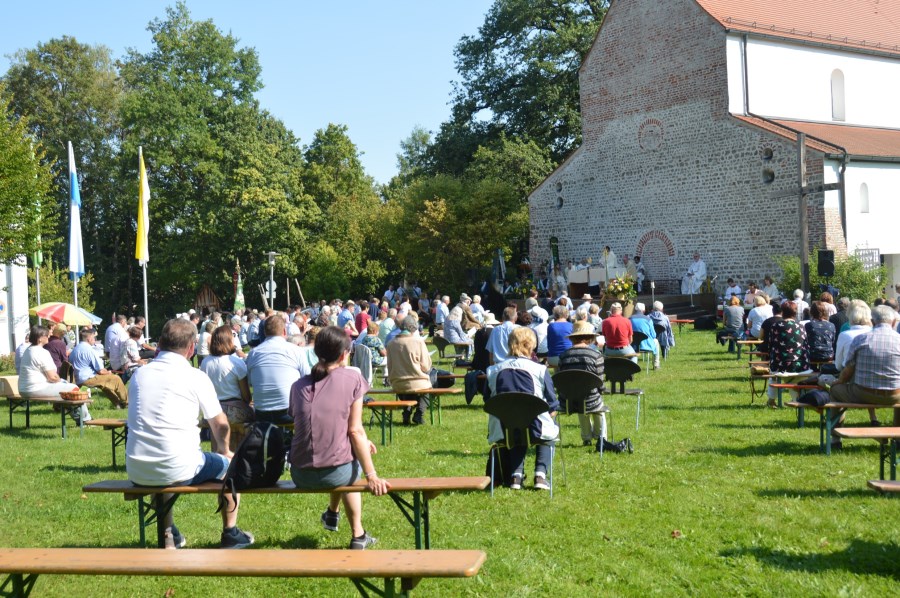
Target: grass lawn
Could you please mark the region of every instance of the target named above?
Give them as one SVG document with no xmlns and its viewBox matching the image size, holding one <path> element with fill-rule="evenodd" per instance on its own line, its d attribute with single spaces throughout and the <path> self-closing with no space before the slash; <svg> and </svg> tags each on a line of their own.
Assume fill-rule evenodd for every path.
<svg viewBox="0 0 900 598">
<path fill-rule="evenodd" d="M 646 416 L 635 432 L 633 398 L 610 397 L 615 440 L 627 435 L 634 441 L 635 453 L 599 455 L 581 446 L 576 417 L 563 420 L 566 482 L 557 452 L 555 497 L 532 490 L 444 495 L 432 502 L 432 545 L 436 548 L 483 549 L 489 557 L 480 575 L 469 580 L 424 580 L 414 593 L 423 596 L 593 596 L 697 595 L 748 596 L 889 596 L 900 590 L 900 503 L 866 489 L 866 480 L 878 477 L 877 446 L 872 441 L 845 441 L 845 448 L 829 457 L 819 454 L 817 425 L 797 430 L 795 412 L 750 405 L 745 361 L 738 362 L 713 342 L 712 333 L 685 330 L 661 371 L 640 374 L 635 384 L 645 389 Z M 24 430 L 24 416 L 16 414 L 16 428 L 10 432 L 4 412 L 0 440 L 0 546 L 136 547 L 137 541 L 136 505 L 116 495 L 81 495 L 82 484 L 126 475 L 110 467 L 109 432 L 93 429 L 61 439 L 57 415 L 39 405 L 29 430 Z M 382 477 L 481 475 L 487 459 L 486 422 L 479 398 L 468 408 L 461 397 L 445 399 L 443 426 L 395 429 L 394 442 L 374 457 Z M 104 595 L 163 596 L 171 587 L 175 596 L 230 595 L 352 596 L 354 587 L 346 580 L 67 577 L 45 576 L 37 581 L 37 595 L 93 596 Z M 241 507 L 240 525 L 256 534 L 258 548 L 345 548 L 350 538 L 345 520 L 338 535 L 323 532 L 318 520 L 326 502 L 321 495 L 248 496 Z M 214 497 L 183 497 L 175 508 L 176 522 L 192 547 L 212 547 L 218 544 L 220 528 Z M 364 523 L 383 548 L 413 548 L 412 530 L 388 498 L 364 497 Z M 123 417 L 103 399 L 91 410 L 95 417 Z M 848 415 L 848 423 L 866 423 L 865 411 Z M 890 411 L 879 411 L 881 421 L 890 422 Z M 533 454 L 525 463 L 531 481 Z M 378 428 L 371 428 L 370 437 L 379 440 Z"/>
</svg>

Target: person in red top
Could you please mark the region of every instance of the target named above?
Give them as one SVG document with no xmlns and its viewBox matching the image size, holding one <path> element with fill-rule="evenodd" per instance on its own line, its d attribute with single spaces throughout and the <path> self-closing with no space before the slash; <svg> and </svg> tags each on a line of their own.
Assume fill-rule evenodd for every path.
<svg viewBox="0 0 900 598">
<path fill-rule="evenodd" d="M 609 317 L 603 320 L 602 325 L 602 332 L 605 339 L 604 356 L 623 356 L 630 357 L 633 361 L 637 362 L 637 355 L 631 344 L 633 336 L 633 330 L 632 325 L 629 319 L 623 317 L 622 313 L 623 309 L 620 303 L 616 302 L 611 305 Z"/>
<path fill-rule="evenodd" d="M 368 311 L 368 303 L 366 300 L 362 300 L 359 305 L 360 309 L 359 313 L 355 317 L 355 322 L 354 322 L 356 330 L 360 333 L 367 330 L 369 322 L 371 321 L 371 317 Z"/>
</svg>

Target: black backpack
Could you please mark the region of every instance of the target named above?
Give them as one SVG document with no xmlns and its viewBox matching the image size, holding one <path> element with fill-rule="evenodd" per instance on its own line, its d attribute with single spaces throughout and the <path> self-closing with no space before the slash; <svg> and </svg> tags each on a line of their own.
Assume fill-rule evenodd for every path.
<svg viewBox="0 0 900 598">
<path fill-rule="evenodd" d="M 246 489 L 269 487 L 275 486 L 284 471 L 285 461 L 285 453 L 283 433 L 279 427 L 267 422 L 254 422 L 247 425 L 247 434 L 236 450 L 225 476 L 219 496 L 219 508 L 217 512 L 222 509 L 225 503 L 224 497 L 226 492 L 230 492 L 234 500 L 239 491 Z"/>
</svg>

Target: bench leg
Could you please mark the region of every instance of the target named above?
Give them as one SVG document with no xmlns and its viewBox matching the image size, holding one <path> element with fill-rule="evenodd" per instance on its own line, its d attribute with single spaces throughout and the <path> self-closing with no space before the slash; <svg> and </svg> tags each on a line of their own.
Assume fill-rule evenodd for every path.
<svg viewBox="0 0 900 598">
<path fill-rule="evenodd" d="M 832 432 L 841 418 L 845 410 L 829 408 L 826 413 L 825 426 L 825 451 L 826 455 L 830 456 L 831 452 Z"/>
<path fill-rule="evenodd" d="M 62 406 L 60 411 L 61 415 L 61 424 L 62 438 L 65 439 L 67 438 L 66 422 L 66 418 L 67 408 L 64 406 Z"/>
<path fill-rule="evenodd" d="M 409 591 L 417 585 L 419 580 L 415 578 L 403 578 L 401 581 L 401 587 L 398 593 L 396 586 L 396 580 L 393 578 L 384 578 L 384 587 L 383 589 L 364 578 L 353 578 L 351 580 L 361 596 L 368 598 L 370 591 L 375 595 L 387 598 L 404 598 L 409 596 Z"/>
<path fill-rule="evenodd" d="M 385 420 L 386 416 L 386 412 L 385 408 L 381 408 L 375 411 L 380 411 L 380 415 L 381 439 L 381 443 L 384 447 L 386 443 L 386 422 Z"/>
<path fill-rule="evenodd" d="M 422 493 L 418 491 L 413 491 L 413 503 L 411 504 L 397 493 L 390 493 L 388 494 L 406 518 L 409 523 L 413 526 L 415 538 L 415 548 L 419 550 L 423 549 L 423 542 L 425 549 L 430 549 L 430 543 L 429 506 L 427 497 L 423 498 Z"/>
<path fill-rule="evenodd" d="M 157 547 L 166 548 L 166 529 L 172 527 L 172 509 L 178 495 L 174 494 L 165 495 L 139 496 L 138 501 L 139 533 L 141 547 L 146 549 L 146 528 L 155 524 L 157 529 Z"/>
<path fill-rule="evenodd" d="M 38 577 L 37 574 L 10 573 L 0 586 L 0 597 L 7 598 L 25 598 L 29 596 Z"/>
</svg>

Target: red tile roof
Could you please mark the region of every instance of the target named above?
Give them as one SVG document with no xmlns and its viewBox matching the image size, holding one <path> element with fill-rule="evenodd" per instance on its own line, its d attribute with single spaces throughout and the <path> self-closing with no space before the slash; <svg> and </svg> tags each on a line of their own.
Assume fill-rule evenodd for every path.
<svg viewBox="0 0 900 598">
<path fill-rule="evenodd" d="M 733 117 L 741 121 L 764 129 L 791 140 L 797 139 L 795 134 L 779 125 L 786 126 L 845 148 L 852 157 L 896 158 L 900 157 L 900 129 L 885 129 L 778 119 L 769 120 L 732 114 Z M 839 149 L 808 138 L 808 147 L 825 153 L 834 154 L 839 153 Z"/>
<path fill-rule="evenodd" d="M 700 6 L 727 29 L 768 35 L 790 39 L 805 40 L 809 42 L 882 52 L 900 55 L 900 1 L 896 0 L 696 0 Z"/>
</svg>

